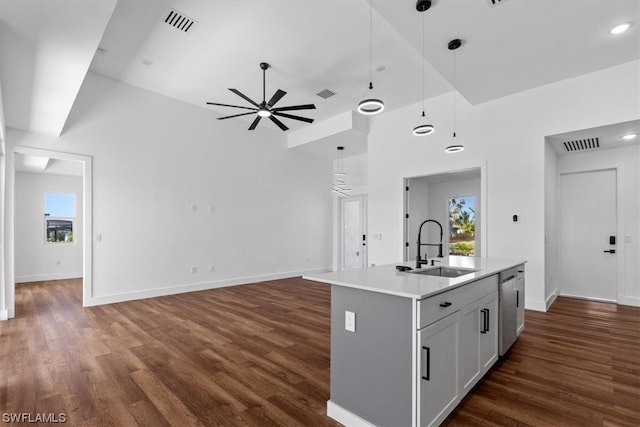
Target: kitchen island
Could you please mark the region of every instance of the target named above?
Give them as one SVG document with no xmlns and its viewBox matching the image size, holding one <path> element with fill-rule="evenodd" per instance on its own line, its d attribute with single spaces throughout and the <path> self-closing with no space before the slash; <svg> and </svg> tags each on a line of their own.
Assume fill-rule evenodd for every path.
<svg viewBox="0 0 640 427">
<path fill-rule="evenodd" d="M 331 395 L 326 414 L 345 425 L 409 426 L 436 425 L 442 422 L 466 394 L 498 360 L 500 313 L 500 281 L 506 272 L 515 272 L 508 283 L 516 283 L 516 273 L 522 284 L 512 303 L 518 305 L 518 333 L 524 328 L 524 261 L 451 256 L 434 260 L 434 265 L 408 271 L 398 271 L 395 266 L 414 267 L 412 262 L 305 276 L 306 279 L 331 284 Z M 459 277 L 445 277 L 431 274 L 457 275 Z"/>
</svg>

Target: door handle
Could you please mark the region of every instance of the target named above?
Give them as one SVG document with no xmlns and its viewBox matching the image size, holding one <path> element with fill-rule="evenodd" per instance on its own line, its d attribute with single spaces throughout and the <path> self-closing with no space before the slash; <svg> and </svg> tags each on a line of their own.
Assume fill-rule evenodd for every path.
<svg viewBox="0 0 640 427">
<path fill-rule="evenodd" d="M 488 318 L 489 310 L 487 309 L 481 309 L 483 325 L 480 333 L 485 334 L 489 331 L 489 322 Z"/>
<path fill-rule="evenodd" d="M 610 249 L 612 250 L 605 250 L 602 252 L 607 253 L 615 254 L 616 252 L 616 250 L 614 249 Z"/>
<path fill-rule="evenodd" d="M 441 308 L 442 307 L 445 308 L 450 306 L 453 304 L 450 302 L 443 302 L 439 304 Z"/>
</svg>

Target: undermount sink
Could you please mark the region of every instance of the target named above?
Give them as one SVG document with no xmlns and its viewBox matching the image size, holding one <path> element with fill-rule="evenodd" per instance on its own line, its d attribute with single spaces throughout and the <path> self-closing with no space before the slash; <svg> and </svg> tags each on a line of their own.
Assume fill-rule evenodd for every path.
<svg viewBox="0 0 640 427">
<path fill-rule="evenodd" d="M 410 273 L 427 275 L 444 277 L 453 278 L 461 276 L 472 273 L 479 270 L 461 268 L 443 267 L 436 267 L 434 268 L 430 268 L 410 271 Z"/>
</svg>

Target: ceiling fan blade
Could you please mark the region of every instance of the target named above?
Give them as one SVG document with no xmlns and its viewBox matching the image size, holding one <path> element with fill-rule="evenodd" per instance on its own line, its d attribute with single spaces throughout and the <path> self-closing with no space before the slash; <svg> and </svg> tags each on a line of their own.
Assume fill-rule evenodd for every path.
<svg viewBox="0 0 640 427">
<path fill-rule="evenodd" d="M 286 125 L 285 125 L 273 115 L 271 115 L 270 114 L 269 119 L 277 125 L 281 130 L 285 131 L 289 129 Z"/>
<path fill-rule="evenodd" d="M 218 120 L 222 120 L 236 117 L 248 115 L 254 114 L 258 113 L 255 111 L 251 111 L 253 112 L 242 113 L 234 115 L 222 117 L 217 118 Z"/>
<path fill-rule="evenodd" d="M 258 104 L 242 93 L 238 90 L 233 88 L 229 88 L 229 90 L 247 101 L 256 107 L 260 108 L 259 104 Z"/>
<path fill-rule="evenodd" d="M 279 89 L 276 92 L 268 102 L 267 104 L 272 107 L 285 95 L 288 93 Z"/>
<path fill-rule="evenodd" d="M 309 123 L 313 123 L 314 119 L 293 115 L 283 113 L 274 111 L 272 111 L 272 114 L 282 117 L 301 121 Z"/>
<path fill-rule="evenodd" d="M 254 130 L 260 121 L 262 117 L 261 116 L 257 116 L 248 129 L 249 130 Z"/>
<path fill-rule="evenodd" d="M 272 111 L 286 111 L 301 110 L 316 109 L 315 105 L 313 104 L 303 104 L 305 105 L 301 105 L 282 107 L 272 109 Z"/>
<path fill-rule="evenodd" d="M 206 104 L 211 105 L 221 106 L 237 108 L 246 109 L 255 111 L 259 110 L 257 108 L 241 106 L 227 104 L 215 103 L 211 102 L 207 102 Z"/>
</svg>

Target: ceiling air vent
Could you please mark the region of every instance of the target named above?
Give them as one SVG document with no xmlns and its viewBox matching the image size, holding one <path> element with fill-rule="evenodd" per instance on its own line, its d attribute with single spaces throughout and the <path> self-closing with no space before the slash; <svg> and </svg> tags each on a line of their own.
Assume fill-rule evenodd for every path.
<svg viewBox="0 0 640 427">
<path fill-rule="evenodd" d="M 166 23 L 184 32 L 188 32 L 197 21 L 194 20 L 179 12 L 174 9 L 170 9 L 168 14 L 164 21 Z"/>
<path fill-rule="evenodd" d="M 322 97 L 320 98 L 326 99 L 336 95 L 336 93 L 328 89 L 325 89 L 317 93 L 317 96 Z"/>
<path fill-rule="evenodd" d="M 567 152 L 572 152 L 588 150 L 600 148 L 599 140 L 598 136 L 594 138 L 589 138 L 570 141 L 562 142 Z"/>
<path fill-rule="evenodd" d="M 505 0 L 488 0 L 489 4 L 492 6 L 494 6 L 505 2 Z"/>
</svg>

